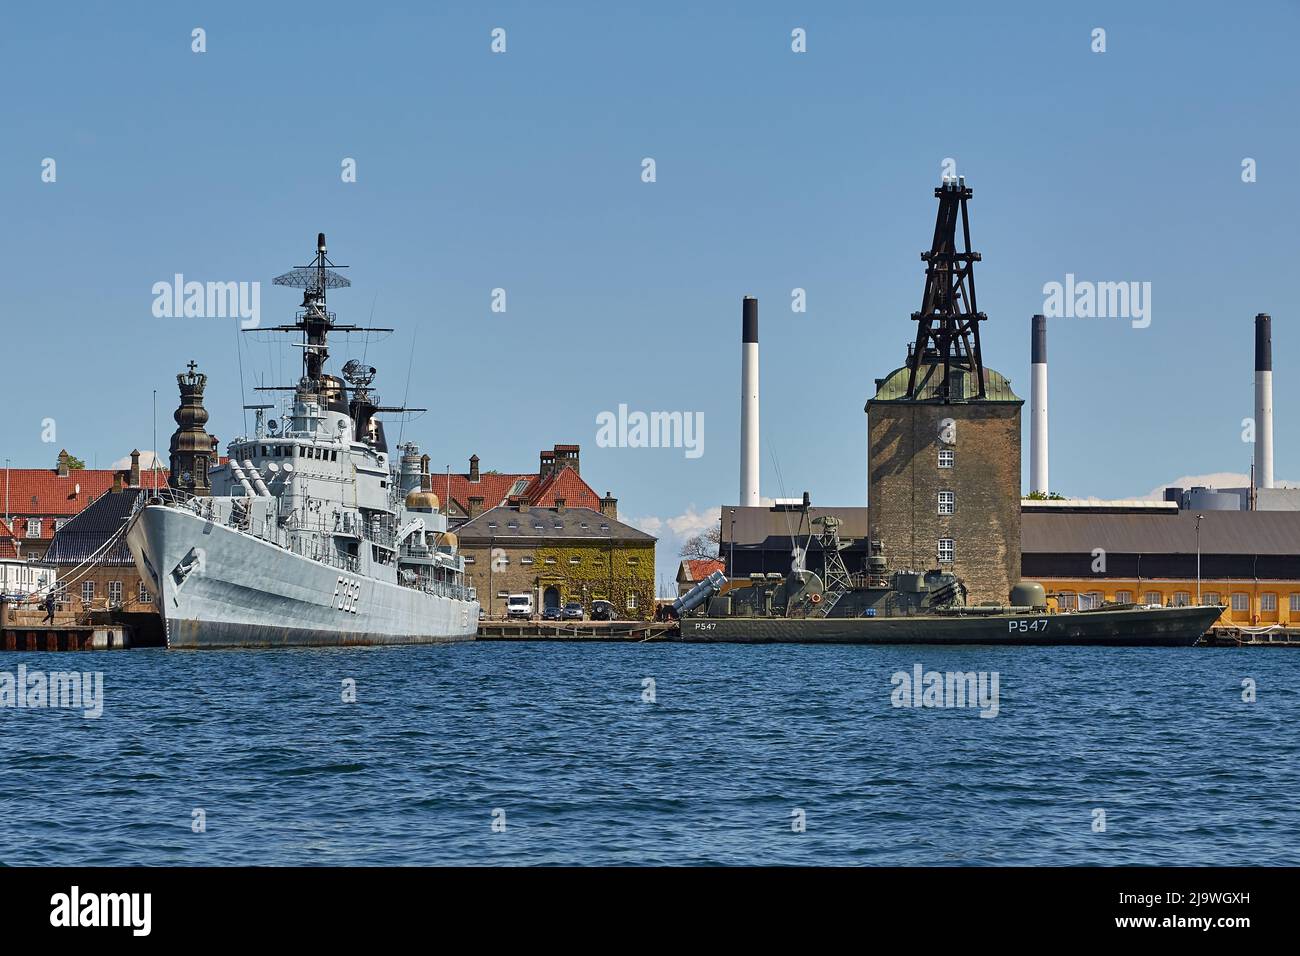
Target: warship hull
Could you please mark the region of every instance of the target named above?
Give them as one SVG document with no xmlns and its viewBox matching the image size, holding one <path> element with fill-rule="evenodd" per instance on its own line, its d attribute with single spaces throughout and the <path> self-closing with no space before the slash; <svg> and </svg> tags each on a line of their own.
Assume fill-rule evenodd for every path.
<svg viewBox="0 0 1300 956">
<path fill-rule="evenodd" d="M 735 643 L 872 644 L 1075 646 L 1191 646 L 1197 643 L 1223 611 L 1214 605 L 1172 608 L 1129 608 L 1054 614 L 999 613 L 995 614 L 930 614 L 894 617 L 812 618 L 756 617 L 685 617 L 680 621 L 681 641 Z"/>
<path fill-rule="evenodd" d="M 473 640 L 477 632 L 479 604 L 475 601 L 443 596 L 355 574 L 297 554 L 185 510 L 161 505 L 148 505 L 136 514 L 127 529 L 127 542 L 145 585 L 152 591 L 164 624 L 167 647 L 182 649 L 420 644 Z"/>
</svg>

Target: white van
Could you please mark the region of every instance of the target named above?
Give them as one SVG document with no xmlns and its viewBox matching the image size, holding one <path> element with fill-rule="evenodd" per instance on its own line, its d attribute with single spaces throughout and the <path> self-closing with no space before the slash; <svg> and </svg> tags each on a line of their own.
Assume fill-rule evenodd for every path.
<svg viewBox="0 0 1300 956">
<path fill-rule="evenodd" d="M 534 610 L 533 596 L 529 593 L 510 594 L 507 599 L 507 618 L 522 618 L 529 619 L 533 616 Z"/>
</svg>

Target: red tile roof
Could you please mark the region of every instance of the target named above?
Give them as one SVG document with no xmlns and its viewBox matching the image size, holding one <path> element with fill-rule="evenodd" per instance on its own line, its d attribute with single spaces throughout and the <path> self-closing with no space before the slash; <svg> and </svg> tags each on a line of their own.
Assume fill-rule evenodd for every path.
<svg viewBox="0 0 1300 956">
<path fill-rule="evenodd" d="M 522 495 L 530 506 L 551 508 L 557 507 L 557 500 L 563 500 L 566 507 L 582 507 L 596 511 L 600 511 L 600 498 L 590 486 L 571 467 L 564 467 L 544 480 L 535 479 Z"/>
<path fill-rule="evenodd" d="M 685 573 L 685 580 L 692 582 L 702 581 L 715 571 L 723 571 L 725 566 L 723 561 L 716 559 L 690 559 L 682 561 L 681 565 Z"/>
<path fill-rule="evenodd" d="M 567 507 L 583 507 L 598 511 L 600 507 L 600 497 L 572 468 L 565 466 L 544 480 L 536 473 L 480 473 L 479 482 L 470 481 L 468 474 L 451 474 L 450 479 L 450 499 L 462 513 L 469 514 L 469 497 L 483 497 L 483 511 L 505 504 L 514 486 L 521 481 L 526 483 L 520 495 L 526 504 L 537 507 L 556 507 L 556 499 L 563 499 Z M 430 479 L 433 492 L 441 498 L 448 498 L 448 476 L 433 474 Z"/>
<path fill-rule="evenodd" d="M 14 536 L 11 529 L 0 518 L 0 559 L 16 559 L 18 556 L 18 550 L 14 541 Z"/>
<path fill-rule="evenodd" d="M 125 482 L 130 470 L 98 469 L 73 469 L 65 476 L 59 476 L 55 469 L 10 469 L 0 475 L 0 496 L 4 496 L 7 481 L 7 502 L 5 509 L 11 517 L 12 530 L 21 541 L 27 539 L 27 517 L 42 518 L 39 538 L 30 540 L 49 540 L 54 534 L 54 519 L 74 516 L 100 495 L 112 487 L 115 475 L 122 474 Z M 142 483 L 148 487 L 152 481 L 151 472 L 142 468 Z M 167 479 L 167 471 L 159 471 L 158 482 L 163 486 Z"/>
<path fill-rule="evenodd" d="M 516 481 L 521 479 L 530 480 L 535 479 L 536 475 L 517 474 L 482 473 L 478 482 L 471 482 L 468 474 L 451 474 L 450 479 L 450 499 L 467 515 L 470 497 L 482 497 L 484 510 L 491 508 L 503 503 Z M 433 474 L 431 478 L 432 491 L 441 498 L 447 498 L 447 476 Z"/>
</svg>

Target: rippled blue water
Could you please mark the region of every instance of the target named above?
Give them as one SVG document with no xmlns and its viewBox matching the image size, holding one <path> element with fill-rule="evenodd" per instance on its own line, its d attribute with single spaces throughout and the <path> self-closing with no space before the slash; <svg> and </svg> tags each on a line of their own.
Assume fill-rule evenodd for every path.
<svg viewBox="0 0 1300 956">
<path fill-rule="evenodd" d="M 0 670 L 88 668 L 105 672 L 105 712 L 98 721 L 60 710 L 0 710 L 0 862 L 7 864 L 415 864 L 460 863 L 657 864 L 1300 864 L 1297 655 L 1286 650 L 1084 649 L 522 644 L 479 643 L 459 646 L 302 651 L 2 655 Z M 987 720 L 977 710 L 895 709 L 890 675 L 918 663 L 928 670 L 999 672 L 1000 714 Z M 356 680 L 358 702 L 344 704 L 340 687 L 347 677 Z M 193 809 L 206 811 L 206 833 L 191 832 Z M 655 678 L 656 703 L 641 702 L 645 677 Z M 1256 681 L 1258 700 L 1242 702 L 1243 678 Z M 806 812 L 806 833 L 791 831 L 796 808 Z M 1093 832 L 1094 808 L 1105 809 L 1106 832 Z M 491 828 L 497 809 L 505 812 L 505 832 Z"/>
</svg>

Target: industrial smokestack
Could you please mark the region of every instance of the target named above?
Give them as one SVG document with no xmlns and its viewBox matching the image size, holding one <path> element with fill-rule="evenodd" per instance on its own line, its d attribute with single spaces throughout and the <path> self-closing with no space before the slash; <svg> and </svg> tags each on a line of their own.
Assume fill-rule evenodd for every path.
<svg viewBox="0 0 1300 956">
<path fill-rule="evenodd" d="M 1271 316 L 1260 312 L 1255 318 L 1255 478 L 1256 488 L 1272 488 L 1274 483 L 1273 450 L 1273 406 L 1272 383 Z"/>
<path fill-rule="evenodd" d="M 743 298 L 742 313 L 741 423 L 740 506 L 758 506 L 760 502 L 759 482 L 759 379 L 758 326 L 758 303 L 756 298 L 748 296 Z"/>
<path fill-rule="evenodd" d="M 1030 491 L 1047 494 L 1049 490 L 1047 359 L 1047 321 L 1045 315 L 1037 314 L 1032 317 L 1031 328 L 1031 395 L 1030 450 L 1031 458 Z"/>
</svg>

